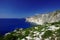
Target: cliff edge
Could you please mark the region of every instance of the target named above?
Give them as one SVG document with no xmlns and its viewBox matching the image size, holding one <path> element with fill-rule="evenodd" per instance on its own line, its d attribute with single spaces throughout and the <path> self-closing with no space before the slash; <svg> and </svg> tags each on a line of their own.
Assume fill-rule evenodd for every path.
<svg viewBox="0 0 60 40">
<path fill-rule="evenodd" d="M 49 23 L 56 22 L 60 21 L 60 10 L 55 11 L 50 13 L 46 13 L 37 15 L 31 17 L 27 17 L 26 20 L 26 21 L 37 24 L 37 25 L 41 25 L 47 22 Z"/>
</svg>

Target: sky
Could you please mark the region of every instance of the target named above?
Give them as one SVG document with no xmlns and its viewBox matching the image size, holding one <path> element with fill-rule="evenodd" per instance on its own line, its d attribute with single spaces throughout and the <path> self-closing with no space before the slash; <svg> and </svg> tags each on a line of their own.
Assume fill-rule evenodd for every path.
<svg viewBox="0 0 60 40">
<path fill-rule="evenodd" d="M 0 18 L 23 18 L 35 15 L 36 14 L 44 13 L 49 12 L 55 11 L 56 10 L 60 10 L 60 0 L 0 0 Z"/>
</svg>

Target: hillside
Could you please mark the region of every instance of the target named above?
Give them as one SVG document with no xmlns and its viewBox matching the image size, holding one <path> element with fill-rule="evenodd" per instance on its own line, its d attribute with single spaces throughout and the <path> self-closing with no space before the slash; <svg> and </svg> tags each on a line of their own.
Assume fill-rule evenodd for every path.
<svg viewBox="0 0 60 40">
<path fill-rule="evenodd" d="M 37 25 L 30 28 L 24 29 L 20 28 L 22 29 L 17 29 L 11 32 L 7 33 L 2 37 L 0 37 L 1 40 L 60 40 L 60 20 L 59 22 L 47 23 L 46 23 L 42 25 Z"/>
<path fill-rule="evenodd" d="M 27 17 L 26 20 L 27 21 L 31 23 L 35 23 L 36 24 L 41 25 L 47 22 L 50 23 L 54 22 L 58 22 L 60 19 L 60 10 L 56 10 L 58 11 L 55 11 L 48 13 L 41 14 L 30 17 Z"/>
</svg>

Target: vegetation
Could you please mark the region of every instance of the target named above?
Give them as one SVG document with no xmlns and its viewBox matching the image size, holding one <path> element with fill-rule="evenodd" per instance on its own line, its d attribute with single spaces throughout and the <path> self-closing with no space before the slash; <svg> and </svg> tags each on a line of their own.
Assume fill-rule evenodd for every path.
<svg viewBox="0 0 60 40">
<path fill-rule="evenodd" d="M 8 33 L 7 33 L 3 36 L 4 37 L 0 36 L 0 40 L 46 40 L 44 39 L 53 40 L 60 40 L 60 21 L 58 22 L 50 23 L 46 23 L 42 25 L 37 25 L 30 28 L 24 29 L 20 28 L 22 29 L 17 29 L 12 32 Z"/>
</svg>

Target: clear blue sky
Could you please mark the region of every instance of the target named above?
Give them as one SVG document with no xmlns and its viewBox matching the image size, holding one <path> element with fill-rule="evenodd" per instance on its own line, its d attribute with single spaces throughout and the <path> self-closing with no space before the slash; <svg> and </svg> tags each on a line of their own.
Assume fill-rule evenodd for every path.
<svg viewBox="0 0 60 40">
<path fill-rule="evenodd" d="M 21 18 L 31 16 L 35 14 L 41 13 L 48 12 L 56 10 L 59 10 L 60 8 L 60 0 L 0 0 L 0 18 Z"/>
</svg>

